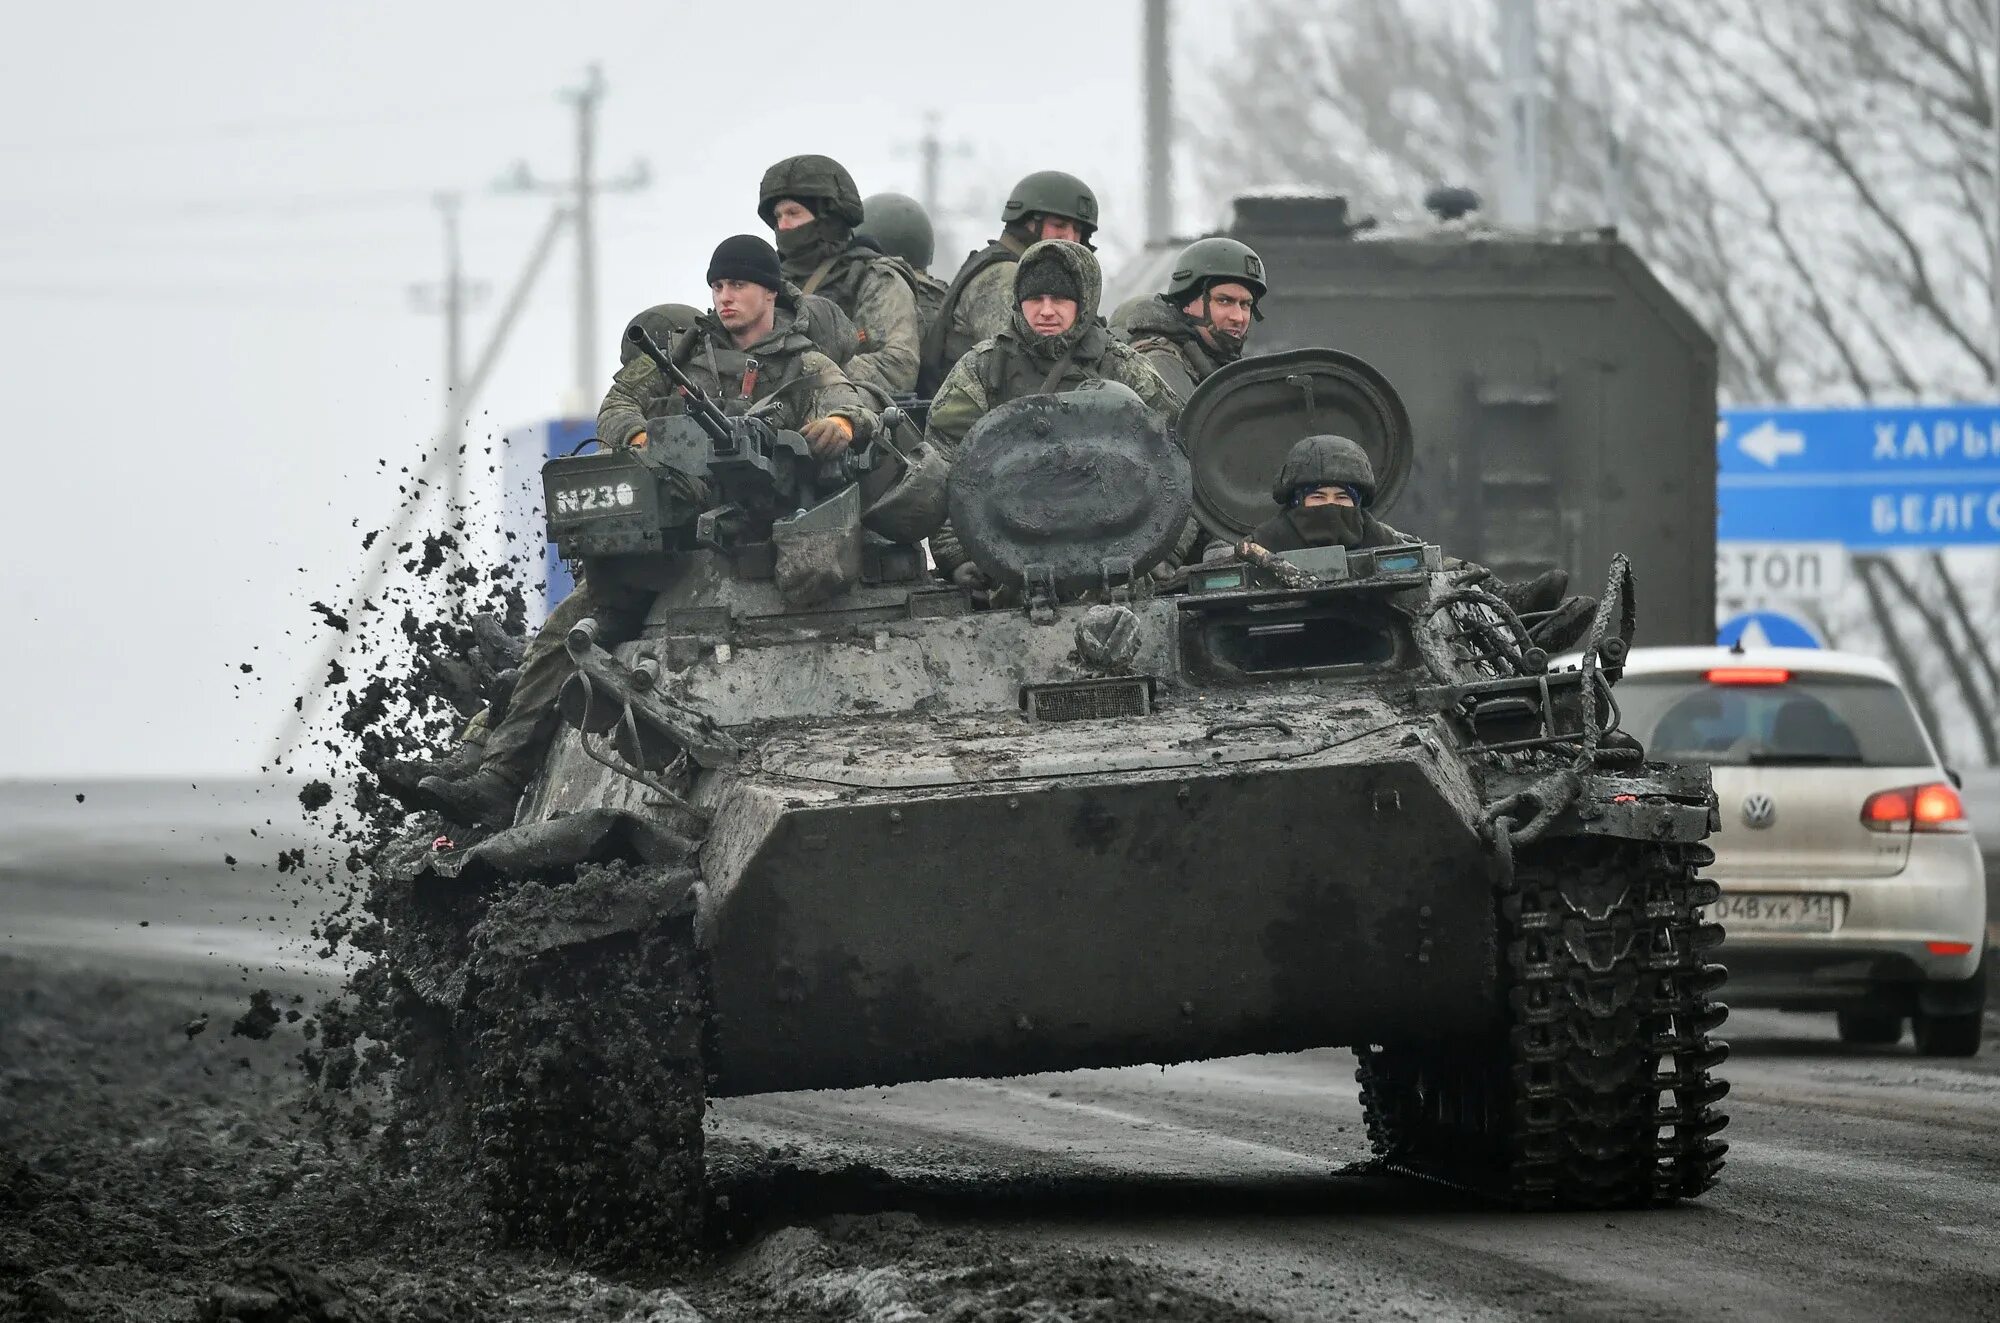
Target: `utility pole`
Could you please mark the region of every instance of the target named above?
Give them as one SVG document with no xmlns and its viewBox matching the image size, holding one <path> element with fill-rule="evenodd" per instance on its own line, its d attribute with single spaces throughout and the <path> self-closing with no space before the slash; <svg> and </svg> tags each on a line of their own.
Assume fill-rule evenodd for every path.
<svg viewBox="0 0 2000 1323">
<path fill-rule="evenodd" d="M 606 89 L 599 65 L 589 65 L 583 84 L 561 94 L 576 110 L 576 163 L 572 179 L 562 182 L 542 181 L 535 176 L 525 161 L 517 162 L 511 173 L 497 184 L 499 191 L 564 195 L 574 223 L 576 247 L 575 330 L 575 378 L 564 411 L 577 417 L 587 410 L 601 387 L 602 364 L 598 363 L 595 202 L 600 193 L 634 191 L 650 185 L 650 173 L 644 160 L 637 161 L 626 173 L 614 179 L 600 180 L 595 175 L 596 115 Z"/>
<path fill-rule="evenodd" d="M 1539 74 L 1537 0 L 1498 0 L 1503 106 L 1498 195 L 1498 218 L 1503 224 L 1531 227 L 1540 223 L 1542 136 L 1542 110 Z"/>
<path fill-rule="evenodd" d="M 920 200 L 926 213 L 934 218 L 938 215 L 941 204 L 941 168 L 942 146 L 938 131 L 939 114 L 933 109 L 925 114 L 925 130 L 918 146 L 920 158 Z"/>
<path fill-rule="evenodd" d="M 463 466 L 459 451 L 474 402 L 487 383 L 563 228 L 574 219 L 567 208 L 555 206 L 534 244 L 471 371 L 458 392 L 447 400 L 446 419 L 429 455 L 412 476 L 408 496 L 375 543 L 348 595 L 345 613 L 357 635 L 363 624 L 362 610 L 392 573 L 400 554 L 395 550 L 422 526 L 429 490 L 442 478 L 457 495 Z M 284 714 L 270 744 L 266 762 L 274 767 L 293 759 L 320 708 L 330 695 L 323 678 L 330 663 L 338 660 L 350 646 L 351 634 L 329 633 L 303 673 L 301 702 L 296 709 Z M 454 516 L 449 506 L 443 515 L 447 528 Z"/>
<path fill-rule="evenodd" d="M 576 247 L 576 343 L 575 382 L 578 400 L 586 399 L 597 376 L 597 342 L 596 237 L 593 206 L 596 111 L 605 89 L 599 65 L 590 64 L 584 85 L 565 94 L 577 111 L 577 160 L 573 211 Z"/>
<path fill-rule="evenodd" d="M 947 217 L 943 194 L 942 165 L 947 156 L 964 157 L 970 154 L 970 146 L 962 141 L 947 144 L 939 132 L 939 113 L 934 110 L 925 113 L 923 133 L 915 144 L 903 143 L 898 148 L 898 156 L 908 156 L 913 149 L 919 163 L 919 185 L 917 199 L 932 222 L 936 252 L 947 255 L 955 251 L 950 241 L 951 224 Z"/>
<path fill-rule="evenodd" d="M 434 285 L 412 285 L 410 295 L 421 311 L 436 311 L 443 316 L 445 336 L 443 385 L 444 401 L 443 414 L 448 418 L 453 411 L 464 383 L 463 347 L 465 313 L 485 295 L 484 283 L 467 281 L 463 272 L 459 220 L 464 198 L 459 193 L 439 193 L 434 200 L 443 226 L 444 271 L 442 280 Z"/>
<path fill-rule="evenodd" d="M 443 425 L 440 455 L 448 466 L 445 476 L 445 526 L 464 516 L 468 501 L 468 475 L 460 441 L 453 438 L 452 420 L 460 408 L 464 393 L 463 346 L 464 315 L 469 304 L 483 294 L 483 286 L 469 285 L 463 274 L 459 221 L 463 198 L 455 192 L 440 193 L 434 199 L 442 222 L 444 241 L 444 275 L 438 286 L 413 286 L 412 293 L 419 306 L 439 310 L 444 320 Z M 453 576 L 465 560 L 463 538 L 453 541 L 445 582 L 456 582 Z"/>
<path fill-rule="evenodd" d="M 1173 142 L 1169 0 L 1145 0 L 1142 24 L 1142 74 L 1146 175 L 1144 183 L 1145 199 L 1146 240 L 1149 245 L 1161 245 L 1171 238 L 1173 230 L 1172 185 Z"/>
</svg>

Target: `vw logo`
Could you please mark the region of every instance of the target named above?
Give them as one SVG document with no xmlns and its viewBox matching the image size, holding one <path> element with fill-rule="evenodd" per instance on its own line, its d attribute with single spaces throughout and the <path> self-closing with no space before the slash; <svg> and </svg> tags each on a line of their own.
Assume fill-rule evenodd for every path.
<svg viewBox="0 0 2000 1323">
<path fill-rule="evenodd" d="M 1744 823 L 1751 828 L 1767 828 L 1774 824 L 1776 813 L 1776 804 L 1769 794 L 1758 792 L 1748 796 L 1742 804 L 1742 815 Z"/>
</svg>

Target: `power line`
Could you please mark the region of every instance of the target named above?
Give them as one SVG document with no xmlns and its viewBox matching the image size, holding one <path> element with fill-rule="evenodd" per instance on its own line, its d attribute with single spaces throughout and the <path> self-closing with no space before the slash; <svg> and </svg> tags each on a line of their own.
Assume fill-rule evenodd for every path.
<svg viewBox="0 0 2000 1323">
<path fill-rule="evenodd" d="M 562 229 L 573 217 L 559 204 L 551 213 L 505 301 L 479 357 L 453 402 L 446 424 L 435 439 L 428 456 L 413 475 L 406 500 L 372 548 L 373 553 L 348 596 L 347 618 L 359 629 L 362 606 L 374 596 L 394 567 L 400 546 L 421 523 L 428 500 L 440 477 L 447 479 L 451 491 L 462 496 L 463 464 L 460 439 L 475 403 L 488 380 Z M 329 664 L 343 656 L 350 640 L 346 634 L 330 633 L 303 675 L 305 690 L 297 707 L 284 715 L 270 747 L 270 764 L 279 766 L 293 755 L 329 694 L 327 686 L 319 682 Z M 447 506 L 442 517 L 447 526 L 459 512 Z"/>
<path fill-rule="evenodd" d="M 435 189 L 395 189 L 258 197 L 160 198 L 141 195 L 78 197 L 57 200 L 55 206 L 41 206 L 19 199 L 0 199 L 5 206 L 0 222 L 45 220 L 69 226 L 81 221 L 92 221 L 125 230 L 138 223 L 153 225 L 167 219 L 230 216 L 254 216 L 269 219 L 345 214 L 374 209 L 390 209 L 429 204 L 435 196 Z"/>
<path fill-rule="evenodd" d="M 47 137 L 0 143 L 0 154 L 22 155 L 106 149 L 150 149 L 165 145 L 249 139 L 404 126 L 422 122 L 484 114 L 500 108 L 526 109 L 535 103 L 532 98 L 513 96 L 505 98 L 489 98 L 359 116 L 263 116 L 253 120 L 220 121 L 152 134 L 126 132 L 68 137 Z"/>
<path fill-rule="evenodd" d="M 606 88 L 599 64 L 588 65 L 584 85 L 561 94 L 577 108 L 576 166 L 573 178 L 562 183 L 538 180 L 525 161 L 517 161 L 512 171 L 497 184 L 499 191 L 550 194 L 569 198 L 576 238 L 576 276 L 575 383 L 569 409 L 585 410 L 596 395 L 602 365 L 597 360 L 597 311 L 595 200 L 599 193 L 641 190 L 652 182 L 646 161 L 636 160 L 624 175 L 605 181 L 595 176 L 596 114 Z"/>
<path fill-rule="evenodd" d="M 195 284 L 172 286 L 116 283 L 96 284 L 60 282 L 0 282 L 0 299 L 33 300 L 117 301 L 183 305 L 200 304 L 235 306 L 288 306 L 303 298 L 362 306 L 366 295 L 387 295 L 389 289 L 347 284 L 306 285 L 302 284 L 273 285 L 267 282 L 238 286 Z"/>
</svg>

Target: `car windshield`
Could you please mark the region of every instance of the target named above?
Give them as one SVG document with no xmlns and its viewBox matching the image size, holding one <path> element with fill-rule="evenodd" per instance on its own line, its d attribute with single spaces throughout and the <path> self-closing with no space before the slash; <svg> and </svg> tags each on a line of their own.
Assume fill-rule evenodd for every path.
<svg viewBox="0 0 2000 1323">
<path fill-rule="evenodd" d="M 1628 675 L 1614 690 L 1623 716 L 1622 728 L 1642 741 L 1651 759 L 1728 765 L 1925 766 L 1933 759 L 1906 697 L 1894 684 L 1861 677 L 1795 675 L 1779 683 L 1712 683 L 1699 671 L 1682 674 Z"/>
</svg>

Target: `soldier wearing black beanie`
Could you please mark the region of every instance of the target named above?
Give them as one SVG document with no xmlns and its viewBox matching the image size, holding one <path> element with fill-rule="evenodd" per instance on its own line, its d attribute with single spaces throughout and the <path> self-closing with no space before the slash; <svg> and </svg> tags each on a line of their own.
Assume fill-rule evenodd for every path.
<svg viewBox="0 0 2000 1323">
<path fill-rule="evenodd" d="M 723 240 L 714 251 L 706 275 L 706 281 L 711 286 L 720 280 L 737 280 L 758 284 L 776 293 L 781 290 L 783 279 L 778 253 L 769 242 L 756 235 L 738 234 Z"/>
</svg>

